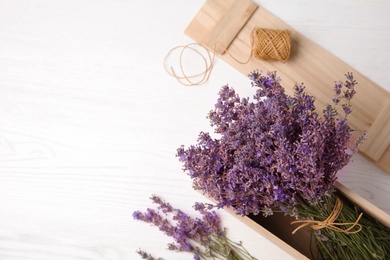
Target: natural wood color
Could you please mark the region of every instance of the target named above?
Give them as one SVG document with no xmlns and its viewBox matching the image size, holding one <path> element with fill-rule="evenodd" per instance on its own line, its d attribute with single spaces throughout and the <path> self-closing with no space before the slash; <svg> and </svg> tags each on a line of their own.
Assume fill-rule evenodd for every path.
<svg viewBox="0 0 390 260">
<path fill-rule="evenodd" d="M 371 158 L 376 161 L 378 161 L 389 146 L 390 144 L 390 100 L 389 100 L 377 117 L 367 133 L 367 139 L 371 141 L 363 143 L 360 149 L 364 153 Z"/>
<path fill-rule="evenodd" d="M 283 242 L 288 244 L 288 245 L 301 253 L 301 257 L 317 259 L 311 255 L 318 255 L 317 248 L 314 246 L 315 242 L 315 237 L 311 235 L 312 233 L 311 227 L 307 226 L 299 230 L 293 235 L 293 232 L 297 225 L 292 225 L 291 222 L 296 221 L 295 217 L 287 216 L 282 212 L 274 212 L 272 216 L 266 217 L 260 214 L 255 216 L 253 215 L 247 216 L 249 218 L 263 228 L 270 232 Z"/>
<path fill-rule="evenodd" d="M 243 0 L 241 1 L 234 1 L 229 5 L 227 10 L 223 12 L 223 14 L 220 20 L 219 19 L 211 31 L 210 29 L 209 34 L 205 34 L 206 37 L 201 36 L 203 40 L 200 42 L 204 45 L 222 55 L 228 47 L 256 9 L 257 5 L 250 0 Z M 212 11 L 216 9 L 211 8 L 204 11 L 212 17 L 216 14 Z M 201 21 L 194 20 L 192 23 L 196 26 Z M 189 29 L 187 33 L 191 34 L 192 31 L 199 31 L 197 30 Z M 220 4 L 216 6 L 220 8 Z M 190 24 L 189 28 L 193 27 Z"/>
<path fill-rule="evenodd" d="M 390 94 L 385 90 L 317 44 L 313 42 L 261 7 L 258 7 L 230 45 L 228 50 L 230 55 L 219 55 L 219 57 L 242 73 L 246 75 L 255 69 L 260 69 L 264 71 L 277 71 L 283 80 L 282 84 L 286 87 L 286 92 L 292 94 L 294 83 L 305 82 L 307 92 L 316 97 L 316 105 L 320 112 L 333 97 L 333 82 L 344 78 L 345 73 L 352 72 L 359 84 L 356 88 L 357 94 L 352 102 L 354 111 L 349 119 L 351 126 L 359 132 L 370 131 L 373 124 L 374 132 L 381 131 L 381 136 L 387 136 L 388 127 L 381 130 L 375 130 L 376 126 L 380 126 L 380 115 L 390 99 Z M 289 30 L 291 32 L 292 44 L 291 55 L 287 63 L 277 62 L 268 62 L 253 58 L 246 64 L 240 64 L 236 60 L 246 60 L 252 50 L 250 35 L 255 27 Z M 211 35 L 213 30 L 232 4 L 242 2 L 239 0 L 208 0 L 203 6 L 187 28 L 185 32 L 196 41 L 200 43 L 204 42 L 206 35 Z M 366 146 L 371 147 L 369 151 L 377 149 L 376 153 L 370 152 L 365 155 L 371 158 L 373 162 L 390 174 L 390 160 L 386 160 L 390 155 L 390 147 L 383 148 L 384 143 L 378 148 L 379 139 L 366 140 Z"/>
</svg>

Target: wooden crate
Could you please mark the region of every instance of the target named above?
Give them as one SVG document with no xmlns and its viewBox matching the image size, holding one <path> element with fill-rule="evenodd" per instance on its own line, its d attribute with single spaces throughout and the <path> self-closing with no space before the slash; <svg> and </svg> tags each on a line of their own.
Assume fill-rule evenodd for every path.
<svg viewBox="0 0 390 260">
<path fill-rule="evenodd" d="M 353 128 L 360 132 L 366 130 L 368 139 L 360 149 L 360 152 L 385 171 L 390 173 L 390 94 L 360 73 L 277 18 L 250 0 L 207 0 L 201 9 L 187 27 L 185 33 L 197 42 L 210 50 L 239 71 L 247 75 L 256 68 L 265 71 L 276 71 L 283 79 L 283 83 L 291 87 L 297 81 L 305 83 L 307 91 L 316 97 L 316 107 L 322 110 L 333 96 L 333 89 L 325 86 L 338 79 L 347 72 L 352 72 L 359 83 L 357 90 L 358 94 L 352 103 L 354 112 L 349 121 Z M 308 232 L 300 231 L 300 235 L 291 235 L 292 228 L 289 221 L 281 221 L 278 216 L 272 216 L 266 221 L 261 222 L 262 226 L 248 217 L 237 217 L 244 223 L 277 245 L 296 259 L 307 259 L 309 254 L 309 239 Z M 292 38 L 292 52 L 290 58 L 286 63 L 278 62 L 268 62 L 252 58 L 248 63 L 244 64 L 239 63 L 235 60 L 246 60 L 251 52 L 251 45 L 250 36 L 254 27 L 285 30 L 289 30 Z M 338 182 L 335 188 L 353 203 L 359 206 L 365 213 L 369 214 L 390 228 L 390 216 Z M 286 89 L 287 94 L 292 94 L 292 89 Z M 232 209 L 227 209 L 232 214 L 236 215 Z M 275 234 L 283 236 L 284 241 Z M 227 49 L 230 55 L 226 54 L 225 49 Z"/>
<path fill-rule="evenodd" d="M 201 9 L 186 28 L 185 33 L 194 40 L 217 54 L 222 59 L 241 72 L 247 75 L 256 68 L 265 71 L 277 71 L 286 86 L 293 86 L 295 82 L 304 82 L 308 93 L 316 97 L 316 107 L 322 110 L 333 97 L 333 88 L 328 87 L 330 83 L 343 78 L 344 73 L 351 72 L 359 83 L 356 88 L 357 94 L 352 102 L 354 111 L 349 120 L 351 126 L 359 132 L 367 131 L 367 139 L 360 148 L 360 152 L 385 171 L 390 174 L 390 94 L 385 90 L 345 63 L 292 28 L 282 21 L 254 3 L 250 0 L 207 0 Z M 289 29 L 292 41 L 292 49 L 290 58 L 286 63 L 261 61 L 252 57 L 247 64 L 239 64 L 237 60 L 246 61 L 251 53 L 251 44 L 250 35 L 255 27 L 284 30 Z M 292 94 L 292 89 L 286 89 L 287 93 Z M 225 53 L 225 47 L 228 51 L 229 55 Z"/>
</svg>

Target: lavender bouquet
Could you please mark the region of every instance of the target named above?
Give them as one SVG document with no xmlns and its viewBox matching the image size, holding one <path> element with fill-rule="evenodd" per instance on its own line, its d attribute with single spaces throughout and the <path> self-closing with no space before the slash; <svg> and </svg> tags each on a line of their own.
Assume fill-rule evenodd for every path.
<svg viewBox="0 0 390 260">
<path fill-rule="evenodd" d="M 261 214 L 268 216 L 277 211 L 282 211 L 286 214 L 297 218 L 318 221 L 327 219 L 334 206 L 336 173 L 347 164 L 364 138 L 364 134 L 352 142 L 352 130 L 347 121 L 348 115 L 352 112 L 351 101 L 355 94 L 356 82 L 351 73 L 346 74 L 346 82 L 336 82 L 334 86 L 335 96 L 320 114 L 316 109 L 314 102 L 315 98 L 306 93 L 304 84 L 294 86 L 294 94 L 290 96 L 286 94 L 275 71 L 263 76 L 261 72 L 253 71 L 249 77 L 257 91 L 252 102 L 249 98 L 240 98 L 230 86 L 224 86 L 221 90 L 215 107 L 208 116 L 218 138 L 214 138 L 208 133 L 200 132 L 197 144 L 186 148 L 182 146 L 177 150 L 177 155 L 183 164 L 183 168 L 193 180 L 193 187 L 198 190 L 215 199 L 217 208 L 232 207 L 238 215 Z M 362 259 L 383 258 L 390 253 L 390 234 L 388 229 L 378 226 L 379 230 L 372 228 L 378 223 L 366 222 L 361 220 L 364 226 L 356 221 L 361 216 L 352 208 L 344 207 L 341 213 L 337 213 L 337 217 L 341 219 L 348 215 L 348 224 L 355 223 L 349 228 L 343 229 L 334 237 L 332 228 L 324 228 L 314 233 L 323 258 L 337 259 L 334 248 L 346 250 L 342 255 L 347 256 L 352 259 Z M 365 245 L 368 238 L 371 242 L 369 248 Z M 319 211 L 326 205 L 329 209 Z M 356 246 L 364 249 L 356 251 Z M 323 243 L 326 239 L 332 243 Z"/>
</svg>

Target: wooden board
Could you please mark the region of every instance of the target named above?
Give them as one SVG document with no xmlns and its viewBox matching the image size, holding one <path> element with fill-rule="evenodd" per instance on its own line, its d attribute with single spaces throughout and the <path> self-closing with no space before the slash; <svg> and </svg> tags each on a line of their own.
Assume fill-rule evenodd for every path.
<svg viewBox="0 0 390 260">
<path fill-rule="evenodd" d="M 216 53 L 219 57 L 247 76 L 252 71 L 256 69 L 264 71 L 277 71 L 283 80 L 282 84 L 286 89 L 287 93 L 292 94 L 294 83 L 304 82 L 308 92 L 316 97 L 316 106 L 322 111 L 326 104 L 331 102 L 333 95 L 333 82 L 345 79 L 344 74 L 351 71 L 359 84 L 356 88 L 357 93 L 352 103 L 354 111 L 349 120 L 351 126 L 359 132 L 367 131 L 368 140 L 359 148 L 360 152 L 385 171 L 390 174 L 390 94 L 372 81 L 315 43 L 308 39 L 285 23 L 261 7 L 255 8 L 253 2 L 249 0 L 207 0 L 200 10 L 185 30 L 185 33 L 197 42 L 212 50 L 217 42 L 223 42 L 231 56 L 218 49 Z M 250 36 L 254 27 L 285 30 L 290 30 L 292 41 L 292 46 L 290 58 L 286 63 L 278 62 L 268 62 L 253 58 L 246 64 L 239 63 L 234 59 L 246 61 L 251 53 L 251 43 Z M 235 8 L 242 5 L 246 8 Z"/>
</svg>

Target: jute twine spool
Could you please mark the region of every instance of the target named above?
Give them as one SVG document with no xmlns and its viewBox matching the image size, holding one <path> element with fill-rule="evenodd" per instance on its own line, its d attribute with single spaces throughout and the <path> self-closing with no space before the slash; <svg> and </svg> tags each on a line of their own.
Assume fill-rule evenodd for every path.
<svg viewBox="0 0 390 260">
<path fill-rule="evenodd" d="M 168 74 L 174 77 L 183 85 L 190 86 L 201 85 L 207 81 L 213 68 L 214 62 L 214 58 L 216 54 L 215 50 L 217 46 L 213 47 L 212 56 L 206 47 L 196 43 L 192 43 L 187 45 L 175 47 L 169 51 L 164 60 L 164 67 Z M 222 46 L 227 54 L 235 61 L 241 64 L 247 64 L 251 60 L 252 56 L 258 59 L 269 61 L 277 61 L 286 62 L 290 56 L 291 46 L 291 40 L 288 30 L 278 30 L 259 28 L 257 27 L 253 29 L 251 36 L 251 42 L 252 48 L 248 58 L 246 61 L 240 61 L 227 50 L 225 46 Z M 194 75 L 190 75 L 185 72 L 183 65 L 183 56 L 184 52 L 189 50 L 200 56 L 203 61 L 205 66 L 204 70 Z M 168 65 L 168 58 L 174 50 L 180 50 L 179 63 L 179 70 L 174 70 L 174 67 Z M 203 55 L 198 49 L 200 48 L 207 51 L 207 55 Z M 216 45 L 221 43 L 216 42 Z"/>
<path fill-rule="evenodd" d="M 264 60 L 269 61 L 279 61 L 286 62 L 290 56 L 291 46 L 291 41 L 290 36 L 288 30 L 278 30 L 259 28 L 255 28 L 252 32 L 252 53 L 255 58 Z"/>
</svg>

